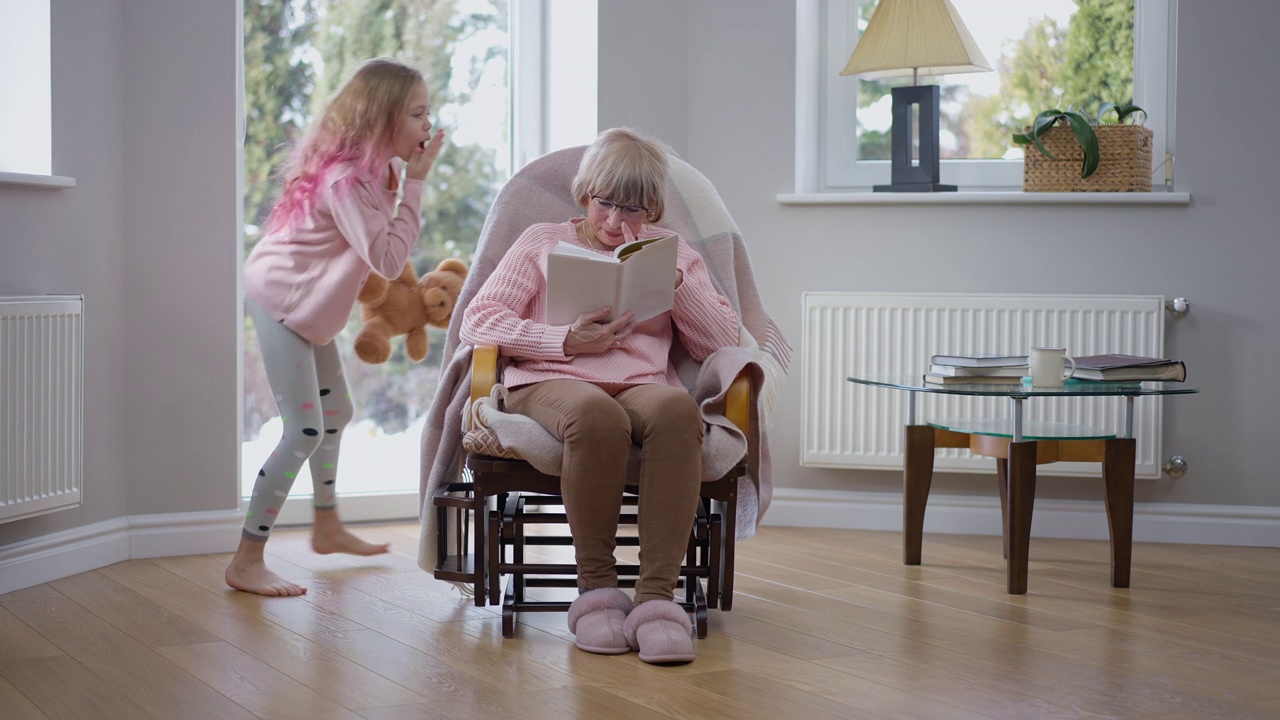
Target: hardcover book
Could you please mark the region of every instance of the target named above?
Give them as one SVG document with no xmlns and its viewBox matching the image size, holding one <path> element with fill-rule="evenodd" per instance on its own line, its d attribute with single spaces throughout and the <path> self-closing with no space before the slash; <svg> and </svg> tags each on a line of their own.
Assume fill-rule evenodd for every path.
<svg viewBox="0 0 1280 720">
<path fill-rule="evenodd" d="M 971 368 L 1004 367 L 1027 366 L 1030 358 L 1026 355 L 1012 356 L 1008 355 L 932 355 L 931 364 Z"/>
<path fill-rule="evenodd" d="M 964 385 L 968 384 L 979 385 L 1021 385 L 1021 375 L 1008 376 L 994 375 L 960 376 L 938 375 L 930 373 L 923 376 L 925 384 L 950 385 Z"/>
<path fill-rule="evenodd" d="M 609 321 L 630 310 L 634 312 L 634 322 L 643 322 L 670 310 L 673 306 L 676 277 L 678 240 L 675 235 L 633 241 L 617 247 L 611 256 L 600 255 L 573 244 L 561 242 L 547 258 L 548 301 L 546 322 L 550 325 L 570 325 L 581 315 L 608 306 L 612 308 Z"/>
<path fill-rule="evenodd" d="M 988 367 L 963 367 L 951 365 L 931 364 L 928 374 L 936 376 L 961 377 L 986 377 L 990 376 L 1009 377 L 1021 377 L 1028 374 L 1028 365 L 1019 365 Z"/>
<path fill-rule="evenodd" d="M 1075 357 L 1076 371 L 1072 377 L 1085 380 L 1106 381 L 1185 381 L 1186 371 L 1184 362 L 1168 359 L 1116 354 L 1098 355 Z"/>
</svg>

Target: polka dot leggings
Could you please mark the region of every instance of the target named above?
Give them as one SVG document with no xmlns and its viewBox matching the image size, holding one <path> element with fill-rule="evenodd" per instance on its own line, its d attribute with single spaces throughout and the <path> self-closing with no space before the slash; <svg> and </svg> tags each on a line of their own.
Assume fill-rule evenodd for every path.
<svg viewBox="0 0 1280 720">
<path fill-rule="evenodd" d="M 313 345 L 270 316 L 247 296 L 245 301 L 255 324 L 267 377 L 283 421 L 282 439 L 258 473 L 242 533 L 250 540 L 265 541 L 304 461 L 308 461 L 314 485 L 314 507 L 320 510 L 336 506 L 336 475 L 342 431 L 353 417 L 353 407 L 336 344 Z"/>
</svg>

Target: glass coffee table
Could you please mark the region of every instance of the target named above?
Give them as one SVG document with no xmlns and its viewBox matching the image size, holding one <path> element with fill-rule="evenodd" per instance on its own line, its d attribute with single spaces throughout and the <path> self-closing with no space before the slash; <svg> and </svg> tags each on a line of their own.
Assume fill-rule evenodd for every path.
<svg viewBox="0 0 1280 720">
<path fill-rule="evenodd" d="M 903 508 L 904 518 L 904 564 L 920 565 L 924 516 L 932 478 L 936 448 L 965 448 L 978 455 L 995 458 L 1000 495 L 1005 557 L 1007 561 L 1007 593 L 1026 594 L 1031 520 L 1034 501 L 1037 465 L 1061 461 L 1102 462 L 1111 550 L 1111 586 L 1121 588 L 1130 585 L 1135 449 L 1133 434 L 1133 408 L 1137 397 L 1191 394 L 1199 391 L 1180 382 L 1107 383 L 1070 382 L 1059 388 L 1040 388 L 1020 383 L 971 385 L 963 384 L 934 385 L 923 382 L 920 376 L 849 376 L 852 383 L 909 392 L 908 421 L 905 431 Z M 1023 403 L 1037 397 L 1097 397 L 1116 396 L 1125 398 L 1124 426 L 1116 431 L 1057 423 L 1023 420 Z M 918 424 L 916 408 L 917 393 L 1010 398 L 1010 413 L 1008 418 L 944 419 Z"/>
</svg>

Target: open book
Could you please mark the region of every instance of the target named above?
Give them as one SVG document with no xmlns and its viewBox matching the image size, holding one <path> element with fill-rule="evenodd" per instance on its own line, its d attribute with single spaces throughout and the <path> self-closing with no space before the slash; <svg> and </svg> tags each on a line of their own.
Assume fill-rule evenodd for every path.
<svg viewBox="0 0 1280 720">
<path fill-rule="evenodd" d="M 580 315 L 608 306 L 612 308 L 609 321 L 628 311 L 634 311 L 634 322 L 643 322 L 670 310 L 673 305 L 676 277 L 678 240 L 675 235 L 632 241 L 616 248 L 612 256 L 600 255 L 576 245 L 561 241 L 547 259 L 548 302 L 546 322 L 550 325 L 571 325 Z"/>
</svg>

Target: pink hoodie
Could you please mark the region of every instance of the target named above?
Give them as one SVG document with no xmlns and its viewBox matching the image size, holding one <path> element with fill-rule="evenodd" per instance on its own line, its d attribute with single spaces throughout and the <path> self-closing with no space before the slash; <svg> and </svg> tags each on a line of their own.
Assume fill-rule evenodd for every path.
<svg viewBox="0 0 1280 720">
<path fill-rule="evenodd" d="M 365 179 L 354 176 L 350 165 L 338 165 L 330 170 L 310 212 L 297 226 L 278 229 L 259 240 L 244 262 L 245 291 L 273 317 L 313 344 L 328 344 L 346 325 L 358 292 L 371 270 L 388 279 L 398 277 L 418 239 L 424 181 L 406 178 L 402 201 L 396 205 L 397 191 L 386 189 L 389 175 L 399 178 L 402 161 L 394 158 L 377 178 Z"/>
</svg>

